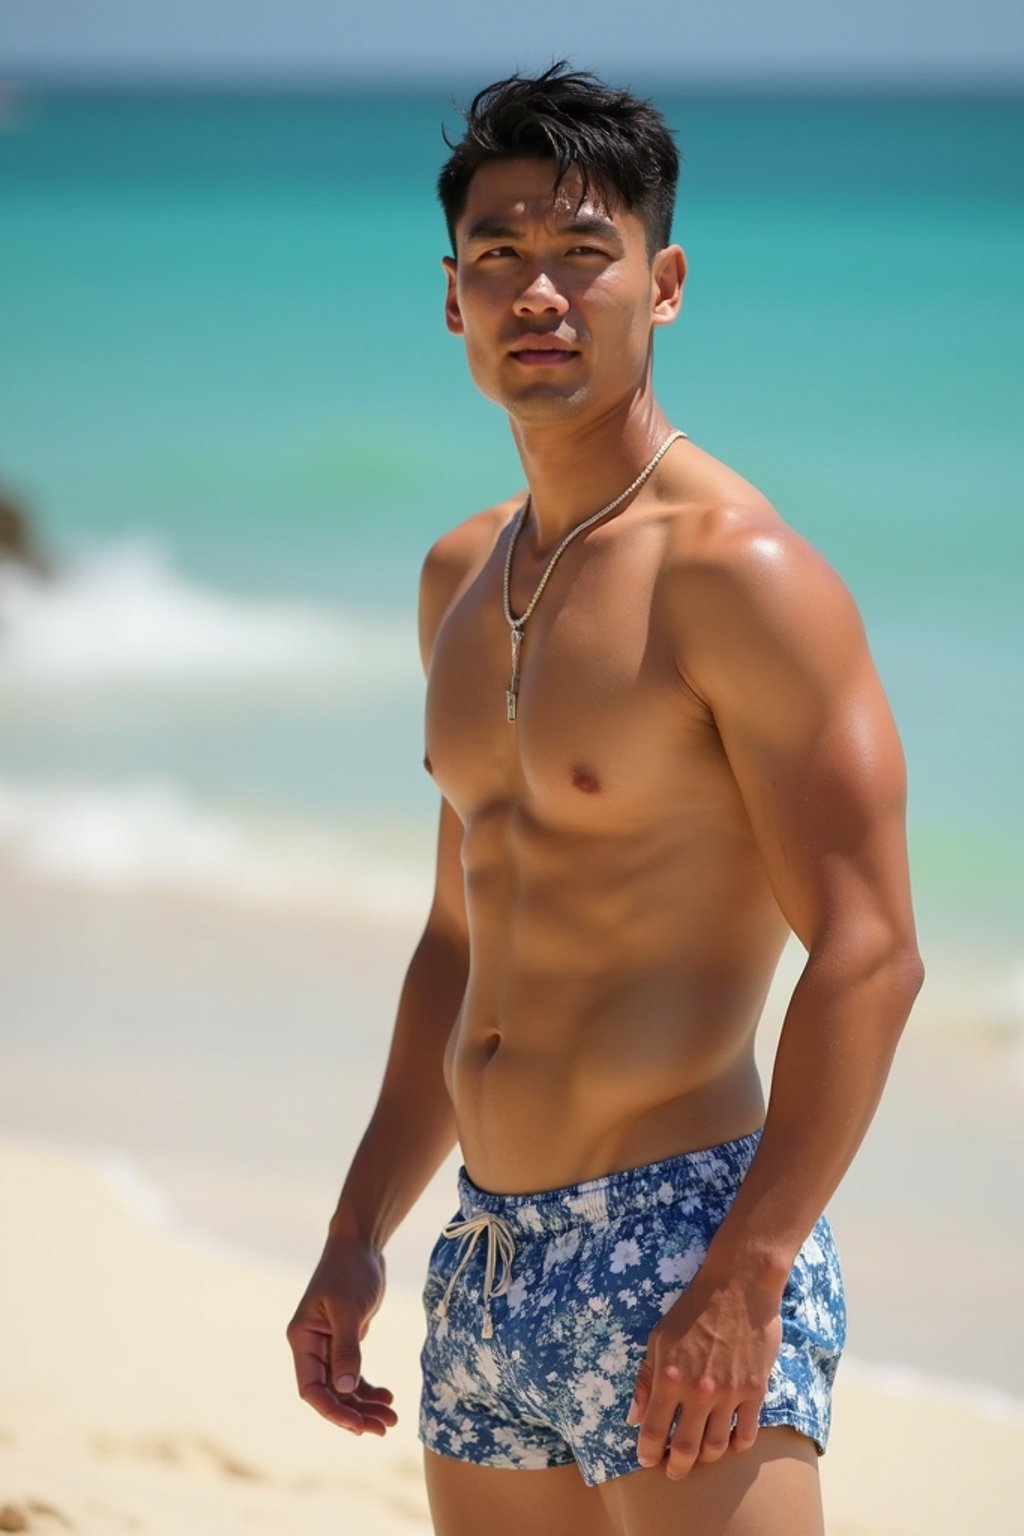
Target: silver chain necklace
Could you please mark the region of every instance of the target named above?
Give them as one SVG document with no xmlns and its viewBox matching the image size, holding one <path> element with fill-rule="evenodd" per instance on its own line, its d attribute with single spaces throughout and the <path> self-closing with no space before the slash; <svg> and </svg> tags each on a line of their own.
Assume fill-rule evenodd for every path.
<svg viewBox="0 0 1024 1536">
<path fill-rule="evenodd" d="M 526 608 L 518 617 L 512 615 L 510 599 L 511 572 L 514 547 L 531 508 L 531 500 L 528 495 L 516 519 L 508 546 L 504 568 L 503 591 L 504 615 L 510 627 L 512 656 L 510 682 L 506 693 L 507 719 L 513 723 L 517 717 L 517 700 L 519 688 L 520 658 L 524 628 L 540 597 L 557 562 L 572 540 L 613 511 L 646 481 L 674 441 L 689 434 L 675 429 L 665 440 L 652 458 L 632 483 L 619 495 L 605 506 L 576 525 L 568 532 L 554 551 Z"/>
</svg>

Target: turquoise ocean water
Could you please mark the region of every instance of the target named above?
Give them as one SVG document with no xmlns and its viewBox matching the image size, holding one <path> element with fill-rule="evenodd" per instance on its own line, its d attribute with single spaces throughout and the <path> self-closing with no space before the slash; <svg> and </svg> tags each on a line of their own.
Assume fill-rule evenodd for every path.
<svg viewBox="0 0 1024 1536">
<path fill-rule="evenodd" d="M 419 897 L 432 835 L 434 795 L 423 773 L 413 611 L 419 559 L 437 532 L 521 483 L 505 419 L 473 391 L 459 347 L 441 325 L 443 225 L 432 194 L 451 105 L 441 89 L 405 95 L 23 94 L 11 99 L 0 135 L 0 483 L 31 507 L 62 572 L 49 586 L 0 577 L 0 843 L 34 868 L 110 882 L 155 878 L 271 883 L 278 864 L 307 889 L 326 865 L 356 893 L 369 878 L 382 905 Z M 836 565 L 857 596 L 907 746 L 915 881 L 925 937 L 1017 951 L 1024 916 L 1022 419 L 1024 403 L 1024 98 L 703 94 L 653 87 L 685 154 L 675 229 L 691 267 L 681 321 L 658 339 L 657 384 L 668 414 L 705 448 L 750 478 Z"/>
</svg>

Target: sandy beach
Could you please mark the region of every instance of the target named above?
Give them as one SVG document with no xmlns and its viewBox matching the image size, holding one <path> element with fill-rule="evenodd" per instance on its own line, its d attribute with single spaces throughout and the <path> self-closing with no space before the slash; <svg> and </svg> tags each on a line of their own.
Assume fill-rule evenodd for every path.
<svg viewBox="0 0 1024 1536">
<path fill-rule="evenodd" d="M 429 1531 L 415 1434 L 420 1270 L 437 1225 L 451 1214 L 451 1167 L 443 1170 L 392 1245 L 389 1295 L 364 1347 L 367 1374 L 394 1389 L 400 1424 L 384 1441 L 352 1438 L 319 1420 L 296 1396 L 283 1329 L 319 1252 L 323 1226 L 372 1103 L 412 930 L 406 921 L 374 925 L 352 913 L 298 913 L 158 892 L 98 892 L 23 879 L 8 870 L 0 882 L 0 952 L 5 1002 L 0 1071 L 0 1530 L 214 1536 L 264 1529 L 295 1536 L 342 1530 L 356 1536 Z M 971 1526 L 1005 1531 L 1017 1506 L 1016 1467 L 1024 1449 L 1024 1407 L 1013 1399 L 1024 1358 L 1024 1243 L 1013 1194 L 1024 1149 L 1020 1045 L 997 1029 L 955 1030 L 925 995 L 901 1047 L 884 1101 L 858 1159 L 829 1209 L 844 1265 L 851 1314 L 849 1353 L 839 1371 L 831 1445 L 820 1467 L 830 1536 L 939 1536 Z M 761 1069 L 767 1073 L 794 956 L 787 956 L 765 1018 Z"/>
</svg>

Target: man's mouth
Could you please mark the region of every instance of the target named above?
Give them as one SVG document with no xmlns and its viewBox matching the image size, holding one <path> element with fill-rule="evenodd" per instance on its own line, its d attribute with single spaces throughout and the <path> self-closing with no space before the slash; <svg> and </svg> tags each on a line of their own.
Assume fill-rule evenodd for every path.
<svg viewBox="0 0 1024 1536">
<path fill-rule="evenodd" d="M 557 367 L 566 366 L 579 356 L 578 351 L 557 338 L 540 335 L 527 335 L 519 340 L 511 350 L 509 355 L 519 364 L 526 367 Z"/>
</svg>

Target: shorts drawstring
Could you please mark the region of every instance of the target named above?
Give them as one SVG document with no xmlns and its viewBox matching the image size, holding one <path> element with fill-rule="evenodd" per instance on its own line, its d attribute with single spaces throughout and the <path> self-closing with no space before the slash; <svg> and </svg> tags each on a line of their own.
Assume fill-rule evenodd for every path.
<svg viewBox="0 0 1024 1536">
<path fill-rule="evenodd" d="M 446 1239 L 462 1239 L 462 1249 L 458 1262 L 438 1308 L 438 1315 L 442 1318 L 447 1315 L 451 1294 L 456 1283 L 472 1257 L 477 1242 L 483 1233 L 487 1233 L 486 1263 L 483 1290 L 483 1318 L 482 1337 L 487 1338 L 493 1337 L 493 1325 L 490 1312 L 490 1301 L 492 1297 L 508 1293 L 511 1276 L 511 1267 L 515 1252 L 515 1240 L 510 1224 L 501 1217 L 486 1211 L 478 1211 L 468 1218 L 450 1223 L 442 1231 Z M 502 1266 L 501 1278 L 495 1280 L 499 1259 Z"/>
</svg>

